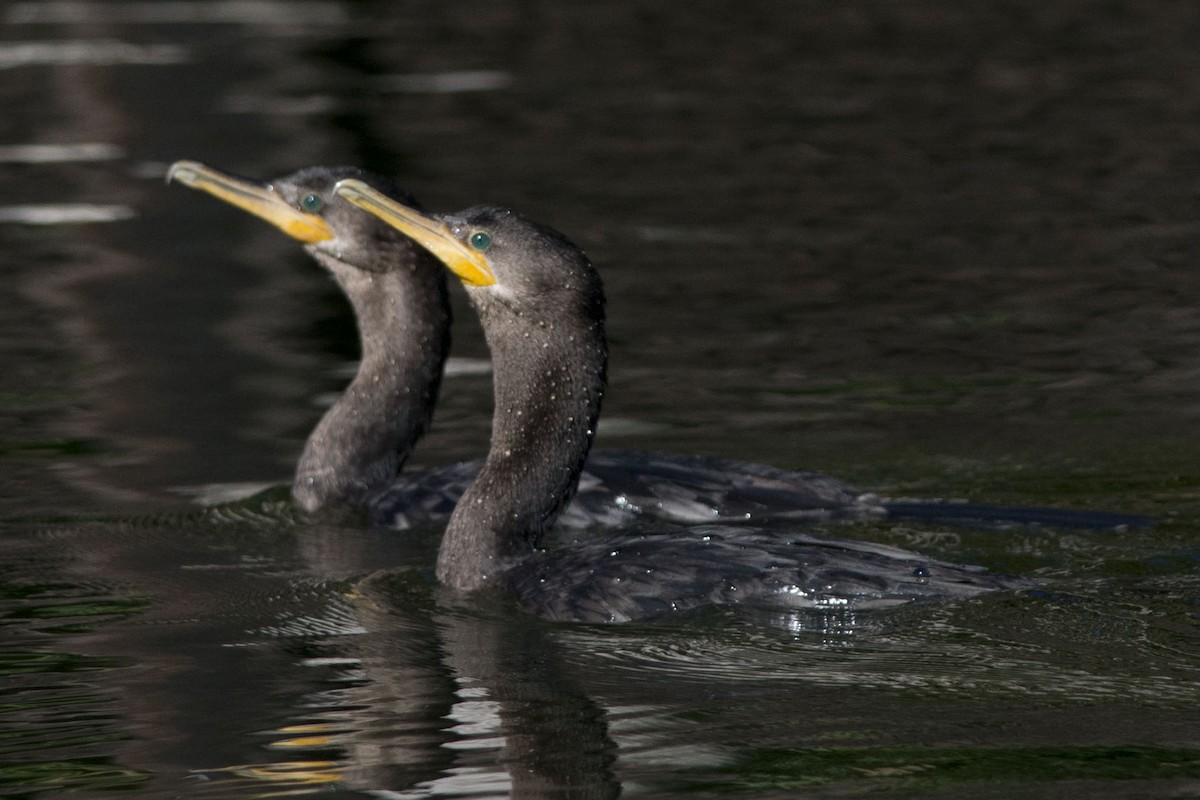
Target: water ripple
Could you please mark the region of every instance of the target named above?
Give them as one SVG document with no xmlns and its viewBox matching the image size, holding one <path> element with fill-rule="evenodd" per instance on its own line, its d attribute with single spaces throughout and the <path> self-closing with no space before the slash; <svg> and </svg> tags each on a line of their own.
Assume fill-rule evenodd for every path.
<svg viewBox="0 0 1200 800">
<path fill-rule="evenodd" d="M 928 605 L 877 613 L 806 614 L 802 620 L 780 620 L 773 630 L 730 616 L 728 637 L 681 627 L 671 636 L 658 626 L 638 631 L 574 630 L 559 634 L 570 646 L 570 660 L 586 664 L 616 686 L 627 687 L 633 674 L 644 682 L 647 669 L 661 672 L 677 682 L 769 687 L 782 681 L 816 688 L 879 689 L 940 698 L 985 696 L 1072 703 L 1095 703 L 1119 698 L 1164 708 L 1185 708 L 1200 701 L 1200 681 L 1188 676 L 1192 663 L 1189 654 L 1159 648 L 1155 670 L 1125 667 L 1135 661 L 1120 658 L 1120 650 L 1137 648 L 1142 636 L 1131 630 L 1150 623 L 1144 619 L 1094 618 L 1090 602 L 1022 595 L 940 606 Z"/>
</svg>

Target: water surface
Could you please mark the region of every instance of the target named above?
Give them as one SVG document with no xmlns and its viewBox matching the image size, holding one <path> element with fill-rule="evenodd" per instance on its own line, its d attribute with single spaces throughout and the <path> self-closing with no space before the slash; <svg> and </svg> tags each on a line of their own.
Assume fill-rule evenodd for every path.
<svg viewBox="0 0 1200 800">
<path fill-rule="evenodd" d="M 1191 5 L 1008 0 L 977 9 L 946 2 L 692 4 L 685 10 L 653 3 L 69 2 L 9 2 L 0 25 L 0 375 L 0 792 L 15 796 L 251 797 L 317 790 L 329 796 L 659 796 L 1182 797 L 1200 794 L 1200 496 L 1194 444 L 1200 431 L 1200 274 L 1192 267 L 1200 238 L 1200 33 Z M 508 609 L 461 609 L 446 601 L 428 579 L 438 532 L 396 536 L 359 525 L 300 522 L 280 491 L 228 505 L 197 505 L 286 481 L 306 435 L 357 355 L 353 319 L 328 278 L 276 230 L 161 178 L 179 157 L 265 178 L 312 164 L 350 163 L 397 176 L 432 208 L 500 202 L 558 227 L 587 249 L 607 283 L 613 355 L 599 444 L 717 455 L 826 471 L 886 495 L 1120 510 L 1163 520 L 1143 531 L 980 530 L 876 523 L 829 530 L 1037 578 L 1039 590 L 881 613 L 763 614 L 724 611 L 630 627 L 545 626 Z M 491 414 L 485 346 L 459 292 L 452 377 L 416 463 L 439 463 L 484 452 Z M 387 566 L 394 579 L 360 585 L 358 577 Z"/>
</svg>

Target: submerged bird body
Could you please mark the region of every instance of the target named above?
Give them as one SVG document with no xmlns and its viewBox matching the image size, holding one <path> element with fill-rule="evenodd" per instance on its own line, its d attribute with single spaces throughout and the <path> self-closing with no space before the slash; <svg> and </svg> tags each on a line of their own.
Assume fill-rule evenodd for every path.
<svg viewBox="0 0 1200 800">
<path fill-rule="evenodd" d="M 876 496 L 863 493 L 834 478 L 813 471 L 781 469 L 743 461 L 687 455 L 615 449 L 590 450 L 575 493 L 553 524 L 555 528 L 575 530 L 589 528 L 621 529 L 659 522 L 676 524 L 796 522 L 842 519 L 860 520 L 883 517 L 888 511 Z M 445 524 L 462 494 L 483 466 L 482 458 L 407 472 L 391 485 L 367 498 L 366 504 L 372 520 L 397 529 L 428 527 Z"/>
<path fill-rule="evenodd" d="M 547 620 L 598 623 L 627 622 L 669 613 L 686 612 L 710 605 L 734 605 L 786 610 L 857 609 L 883 608 L 921 600 L 962 598 L 999 590 L 1025 588 L 1031 584 L 1019 578 L 989 574 L 981 568 L 951 564 L 897 548 L 860 541 L 836 540 L 789 532 L 741 527 L 709 525 L 656 534 L 619 537 L 538 552 L 509 569 L 503 576 L 504 587 L 527 610 Z"/>
<path fill-rule="evenodd" d="M 590 446 L 603 392 L 606 358 L 601 281 L 582 252 L 560 235 L 504 209 L 478 207 L 450 215 L 425 215 L 357 180 L 338 184 L 337 192 L 422 243 L 462 279 L 483 326 L 493 356 L 495 403 L 492 440 L 487 459 L 451 515 L 438 556 L 437 577 L 449 588 L 466 591 L 499 586 L 514 594 L 525 608 L 548 619 L 593 622 L 626 621 L 707 604 L 744 603 L 819 608 L 832 604 L 879 605 L 930 597 L 964 596 L 1022 584 L 899 550 L 866 543 L 832 541 L 771 530 L 705 526 L 650 535 L 605 537 L 602 541 L 539 550 L 545 532 L 575 490 Z M 847 489 L 832 481 L 823 489 L 841 501 L 854 500 Z"/>
</svg>

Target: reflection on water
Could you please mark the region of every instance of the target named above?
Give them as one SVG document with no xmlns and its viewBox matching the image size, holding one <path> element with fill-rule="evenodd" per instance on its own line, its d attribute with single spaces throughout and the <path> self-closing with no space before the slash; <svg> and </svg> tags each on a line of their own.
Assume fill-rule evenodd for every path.
<svg viewBox="0 0 1200 800">
<path fill-rule="evenodd" d="M 391 789 L 407 796 L 498 794 L 615 797 L 621 784 L 667 792 L 673 786 L 767 781 L 778 788 L 856 785 L 885 791 L 984 786 L 1021 781 L 1102 780 L 1143 780 L 1148 789 L 1200 778 L 1200 763 L 1186 746 L 1200 692 L 1196 678 L 1195 581 L 1162 578 L 1130 585 L 1110 575 L 1103 596 L 1094 593 L 1098 580 L 1058 582 L 1062 591 L 989 596 L 966 603 L 870 613 L 827 612 L 777 619 L 734 611 L 643 626 L 552 626 L 501 609 L 443 611 L 428 574 L 437 536 L 300 527 L 276 500 L 206 514 L 123 523 L 5 530 L 12 557 L 4 572 L 6 728 L 22 734 L 2 751 L 24 765 L 4 779 L 13 790 L 136 788 L 153 796 L 181 791 L 217 798 L 331 785 L 346 791 Z M 400 568 L 390 579 L 362 584 L 351 579 L 381 563 Z"/>
<path fill-rule="evenodd" d="M 151 2 L 93 3 L 71 0 L 40 0 L 36 2 L 19 2 L 11 4 L 5 21 L 15 24 L 33 24 L 116 23 L 133 25 L 142 24 L 236 24 L 268 28 L 328 24 L 345 24 L 353 18 L 342 3 L 280 0 L 209 0 L 205 2 L 158 0 Z"/>
<path fill-rule="evenodd" d="M 10 145 L 0 146 L 0 162 L 9 163 L 42 163 L 96 161 L 114 160 L 125 157 L 124 151 L 115 146 L 103 143 L 83 143 L 79 144 L 54 145 L 46 144 Z"/>
<path fill-rule="evenodd" d="M 130 219 L 136 215 L 132 208 L 119 205 L 63 204 L 55 205 L 0 206 L 0 223 L 18 223 L 30 225 L 53 225 L 100 222 L 115 222 Z"/>
<path fill-rule="evenodd" d="M 1200 696 L 1200 509 L 1194 449 L 1200 350 L 1197 273 L 1200 67 L 1190 6 L 1009 0 L 977 10 L 940 1 L 817 5 L 756 0 L 738 16 L 711 2 L 683 15 L 649 3 L 411 6 L 403 3 L 239 2 L 14 2 L 0 9 L 0 185 L 0 627 L 0 794 L 252 797 L 313 790 L 334 796 L 611 796 L 625 794 L 1020 796 L 1183 796 L 1200 785 L 1194 716 Z M 399 537 L 344 523 L 304 523 L 277 491 L 226 506 L 196 509 L 287 478 L 303 439 L 356 358 L 353 322 L 335 288 L 290 242 L 251 218 L 161 186 L 164 165 L 181 157 L 261 177 L 319 163 L 351 163 L 398 176 L 433 208 L 499 201 L 551 222 L 585 246 L 607 280 L 614 355 L 601 444 L 721 455 L 824 470 L 888 494 L 1149 512 L 1165 522 L 1143 531 L 969 531 L 891 524 L 839 528 L 849 535 L 1034 577 L 1039 590 L 901 610 L 773 615 L 730 609 L 632 627 L 544 626 L 505 608 L 448 608 L 429 578 L 438 532 Z M 417 457 L 427 464 L 479 454 L 486 443 L 491 388 L 482 338 L 459 297 L 454 362 L 434 428 Z M 383 566 L 395 571 L 389 581 L 358 581 Z"/>
<path fill-rule="evenodd" d="M 0 44 L 0 69 L 7 69 L 40 65 L 109 65 L 130 64 L 153 65 L 182 63 L 187 60 L 184 49 L 173 45 L 151 45 L 145 46 L 110 40 L 85 40 L 87 41 L 21 42 Z"/>
</svg>

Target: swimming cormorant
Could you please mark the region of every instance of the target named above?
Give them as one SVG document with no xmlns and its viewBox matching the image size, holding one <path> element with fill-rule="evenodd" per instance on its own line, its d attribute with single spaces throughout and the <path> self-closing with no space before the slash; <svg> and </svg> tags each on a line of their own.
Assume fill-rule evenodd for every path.
<svg viewBox="0 0 1200 800">
<path fill-rule="evenodd" d="M 561 234 L 504 209 L 481 205 L 456 214 L 426 215 L 363 180 L 349 179 L 338 182 L 335 193 L 377 216 L 426 247 L 460 278 L 480 319 L 493 358 L 495 399 L 491 445 L 483 466 L 450 517 L 437 558 L 437 577 L 446 587 L 467 592 L 493 587 L 508 589 L 528 610 L 551 620 L 617 622 L 717 603 L 734 603 L 807 608 L 890 605 L 924 597 L 958 597 L 1020 586 L 1024 583 L 871 543 L 832 541 L 752 528 L 711 525 L 644 535 L 618 535 L 593 543 L 540 550 L 543 535 L 572 495 L 590 450 L 604 389 L 607 354 L 602 283 L 584 254 Z"/>
</svg>

